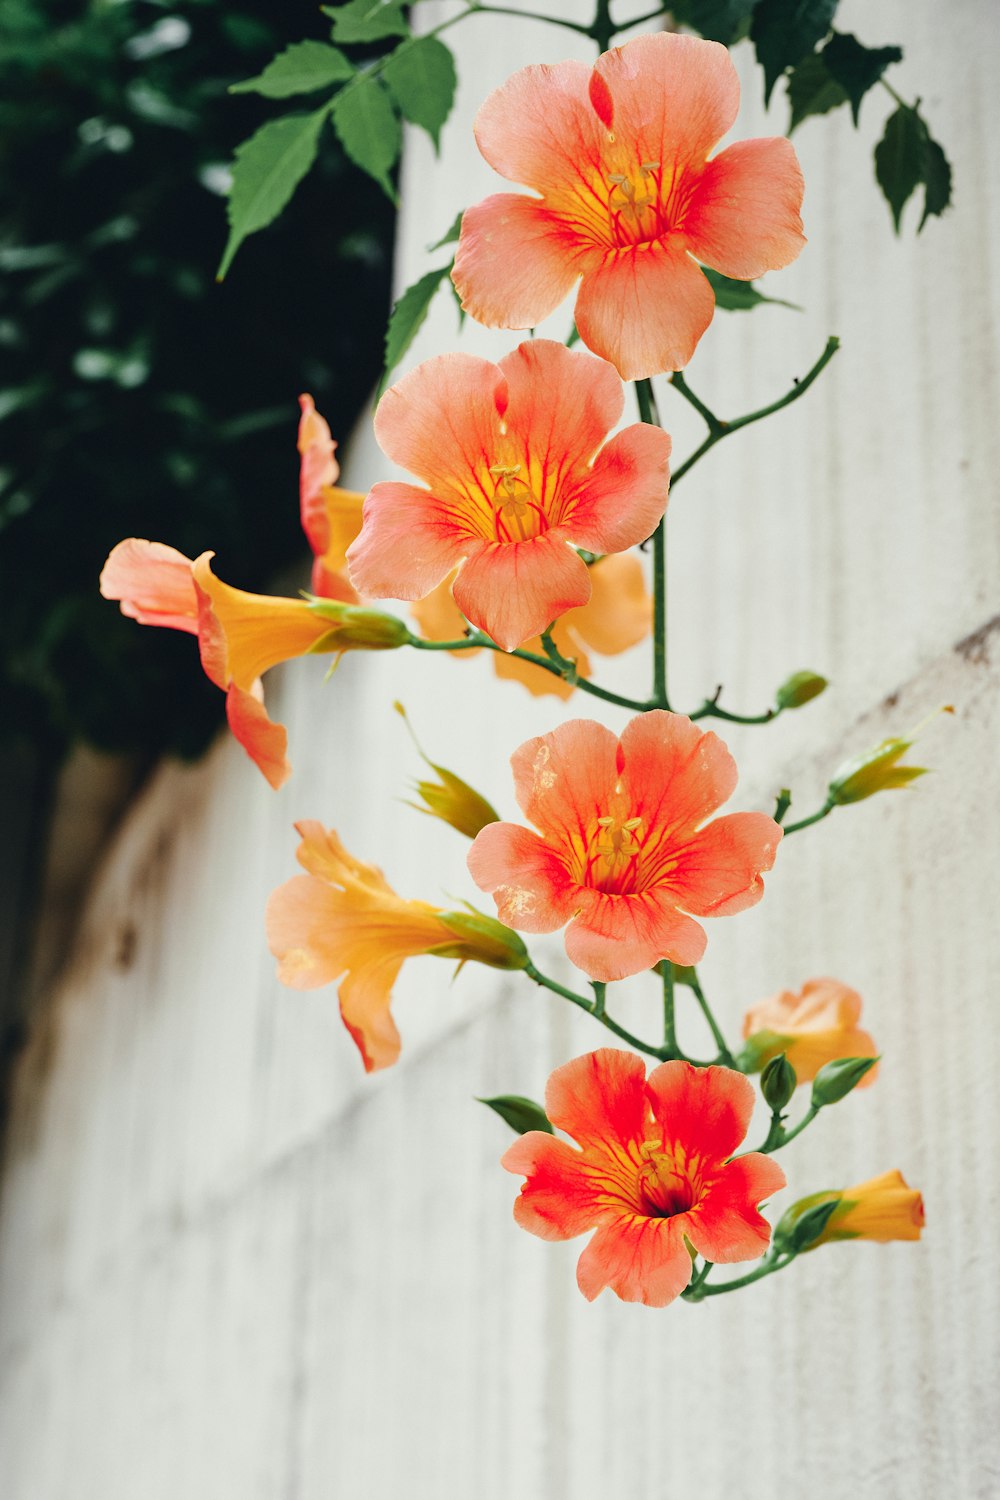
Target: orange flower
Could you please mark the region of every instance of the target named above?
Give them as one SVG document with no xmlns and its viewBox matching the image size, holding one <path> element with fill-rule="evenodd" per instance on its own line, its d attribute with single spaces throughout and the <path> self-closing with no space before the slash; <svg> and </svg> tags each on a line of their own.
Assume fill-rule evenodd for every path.
<svg viewBox="0 0 1000 1500">
<path fill-rule="evenodd" d="M 591 595 L 591 576 L 576 547 L 602 553 L 624 551 L 651 535 L 666 506 L 670 439 L 661 429 L 638 422 L 604 441 L 624 410 L 623 386 L 609 365 L 547 340 L 524 343 L 498 363 L 454 352 L 424 362 L 385 393 L 375 415 L 375 434 L 385 455 L 420 478 L 428 488 L 393 482 L 375 484 L 365 502 L 362 533 L 347 551 L 352 583 L 368 596 L 424 599 L 458 565 L 454 598 L 465 617 L 508 651 L 537 635 L 568 610 L 586 604 Z"/>
<path fill-rule="evenodd" d="M 301 523 L 314 555 L 311 587 L 313 595 L 357 603 L 358 595 L 346 576 L 346 551 L 361 529 L 363 494 L 336 488 L 340 468 L 334 456 L 336 447 L 326 420 L 316 411 L 312 396 L 303 393 L 299 398 L 301 413 L 298 434 L 298 450 L 300 454 L 300 505 Z"/>
<path fill-rule="evenodd" d="M 278 978 L 293 989 L 313 989 L 341 979 L 339 995 L 342 1018 L 363 1057 L 366 1072 L 392 1065 L 399 1055 L 400 1037 L 390 1011 L 391 991 L 404 959 L 421 954 L 477 962 L 504 969 L 521 969 L 528 959 L 523 945 L 495 920 L 474 912 L 448 912 L 418 900 L 403 900 L 388 885 L 380 870 L 350 856 L 335 832 L 312 820 L 294 825 L 303 838 L 296 857 L 309 874 L 295 877 L 274 891 L 267 905 L 266 922 L 270 949 L 279 961 Z"/>
<path fill-rule="evenodd" d="M 809 1210 L 834 1201 L 836 1205 L 822 1231 L 807 1248 L 812 1249 L 824 1243 L 857 1238 L 863 1238 L 882 1243 L 899 1240 L 918 1240 L 926 1222 L 922 1193 L 909 1187 L 899 1170 L 893 1170 L 850 1188 L 818 1192 L 796 1202 L 784 1214 L 775 1232 L 776 1241 L 790 1240 L 799 1221 Z"/>
<path fill-rule="evenodd" d="M 592 672 L 587 647 L 605 655 L 618 655 L 645 638 L 651 630 L 653 601 L 646 587 L 641 562 L 633 555 L 622 553 L 602 557 L 588 568 L 592 590 L 590 601 L 564 615 L 552 626 L 552 638 L 561 655 L 576 662 L 579 677 L 589 678 Z M 424 637 L 433 641 L 460 638 L 467 624 L 451 593 L 452 574 L 429 595 L 410 609 Z M 498 677 L 520 681 L 534 696 L 551 694 L 567 700 L 576 688 L 559 677 L 516 656 L 491 652 L 494 669 Z M 540 637 L 525 641 L 525 649 L 537 654 L 544 654 Z M 453 653 L 457 659 L 478 654 L 471 650 Z"/>
<path fill-rule="evenodd" d="M 772 866 L 782 831 L 772 818 L 760 813 L 736 813 L 705 822 L 730 796 L 738 780 L 735 762 L 715 733 L 703 733 L 685 716 L 656 710 L 631 720 L 620 739 L 595 721 L 574 720 L 519 747 L 512 759 L 517 800 L 539 833 L 508 823 L 495 823 L 482 829 L 469 852 L 469 868 L 478 885 L 495 896 L 500 921 L 525 932 L 551 932 L 569 922 L 565 940 L 568 957 L 594 980 L 620 980 L 667 959 L 686 966 L 699 962 L 707 942 L 703 928 L 692 918 L 733 914 L 755 904 L 763 894 L 761 874 Z"/>
<path fill-rule="evenodd" d="M 744 1016 L 743 1034 L 748 1040 L 743 1055 L 752 1071 L 758 1071 L 773 1057 L 783 1051 L 794 1069 L 799 1083 L 812 1080 L 825 1064 L 838 1058 L 876 1056 L 878 1050 L 872 1037 L 858 1027 L 862 1006 L 861 997 L 856 991 L 834 979 L 819 978 L 806 981 L 798 995 L 786 990 L 778 993 L 752 1007 Z M 869 1071 L 858 1086 L 867 1087 L 875 1080 L 877 1067 Z"/>
<path fill-rule="evenodd" d="M 804 243 L 800 213 L 804 182 L 795 153 L 787 139 L 771 138 L 738 142 L 708 161 L 708 153 L 737 118 L 739 83 L 726 47 L 697 38 L 661 33 L 639 37 L 602 55 L 593 68 L 576 61 L 522 68 L 486 99 L 475 120 L 475 135 L 483 156 L 501 176 L 534 189 L 540 197 L 498 193 L 465 212 L 453 275 L 464 308 L 487 327 L 532 328 L 555 309 L 582 275 L 575 320 L 583 341 L 630 380 L 685 366 L 714 314 L 714 295 L 696 260 L 728 276 L 748 281 L 794 260 Z"/>
<path fill-rule="evenodd" d="M 662 1063 L 646 1079 L 643 1061 L 633 1054 L 607 1047 L 569 1062 L 552 1073 L 546 1089 L 546 1111 L 551 1122 L 579 1142 L 579 1150 L 540 1130 L 527 1132 L 503 1155 L 502 1166 L 527 1178 L 514 1207 L 519 1225 L 544 1239 L 563 1240 L 597 1229 L 578 1261 L 577 1284 L 590 1301 L 608 1286 L 623 1300 L 661 1307 L 675 1299 L 690 1281 L 693 1250 L 716 1264 L 757 1259 L 768 1246 L 770 1230 L 757 1205 L 786 1184 L 783 1170 L 773 1159 L 755 1151 L 732 1159 L 746 1133 L 754 1107 L 754 1087 L 736 1071 L 716 1066 L 698 1069 L 680 1060 Z"/>
</svg>

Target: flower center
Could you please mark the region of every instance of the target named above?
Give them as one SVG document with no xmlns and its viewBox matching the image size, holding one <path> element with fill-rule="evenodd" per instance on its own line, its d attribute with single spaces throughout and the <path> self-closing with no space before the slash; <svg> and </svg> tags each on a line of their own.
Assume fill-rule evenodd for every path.
<svg viewBox="0 0 1000 1500">
<path fill-rule="evenodd" d="M 655 239 L 669 227 L 661 199 L 662 177 L 660 162 L 648 160 L 626 170 L 607 174 L 606 180 L 610 188 L 607 209 L 612 241 L 618 245 L 630 245 Z"/>
<path fill-rule="evenodd" d="M 496 541 L 507 542 L 533 539 L 548 530 L 549 522 L 543 508 L 531 488 L 521 477 L 522 464 L 493 464 L 488 471 L 496 483 L 492 500 L 494 533 Z"/>
<path fill-rule="evenodd" d="M 694 1169 L 697 1165 L 696 1159 L 688 1159 L 682 1148 L 676 1147 L 670 1152 L 661 1141 L 646 1141 L 638 1149 L 644 1164 L 639 1168 L 639 1189 L 645 1205 L 651 1217 L 669 1218 L 692 1209 L 700 1194 L 700 1186 Z"/>
<path fill-rule="evenodd" d="M 582 883 L 607 893 L 626 894 L 636 890 L 637 883 L 638 859 L 642 852 L 642 819 L 638 817 L 623 817 L 610 814 L 598 818 L 596 830 L 588 848 Z"/>
</svg>

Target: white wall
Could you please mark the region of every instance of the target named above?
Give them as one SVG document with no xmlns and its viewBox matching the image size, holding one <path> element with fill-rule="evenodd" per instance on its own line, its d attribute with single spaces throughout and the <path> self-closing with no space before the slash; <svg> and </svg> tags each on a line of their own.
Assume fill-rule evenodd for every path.
<svg viewBox="0 0 1000 1500">
<path fill-rule="evenodd" d="M 807 309 L 720 316 L 689 369 L 691 384 L 725 416 L 780 394 L 837 332 L 845 346 L 820 384 L 792 409 L 721 446 L 679 487 L 670 511 L 671 688 L 683 708 L 724 680 L 730 705 L 757 710 L 792 668 L 826 671 L 835 688 L 801 714 L 726 735 L 744 769 L 737 805 L 767 807 L 787 779 L 799 815 L 814 808 L 838 759 L 952 701 L 957 717 L 938 720 L 916 758 L 939 768 L 907 794 L 870 801 L 788 841 L 759 908 L 712 928 L 704 975 L 731 1030 L 748 1002 L 822 972 L 857 985 L 885 1059 L 877 1086 L 826 1116 L 782 1157 L 796 1194 L 899 1167 L 925 1191 L 929 1229 L 919 1245 L 829 1247 L 745 1294 L 659 1312 L 578 1295 L 572 1270 L 581 1244 L 545 1245 L 511 1223 L 516 1182 L 496 1166 L 508 1133 L 471 1095 L 513 1090 L 540 1097 L 550 1067 L 605 1040 L 597 1026 L 512 977 L 416 961 L 396 990 L 404 1057 L 390 1073 L 366 1079 L 329 993 L 295 994 L 276 985 L 260 922 L 268 890 L 294 872 L 295 818 L 322 818 L 408 895 L 472 895 L 459 838 L 400 805 L 416 763 L 390 701 L 404 698 L 431 753 L 476 782 L 510 815 L 509 750 L 565 713 L 509 684 L 493 691 L 489 664 L 404 655 L 351 661 L 324 687 L 322 663 L 300 662 L 268 683 L 271 703 L 288 724 L 295 777 L 275 796 L 228 740 L 198 769 L 163 766 L 98 872 L 77 948 L 20 1068 L 0 1220 L 0 1446 L 5 1500 L 494 1500 L 587 1500 L 629 1494 L 767 1497 L 800 1489 L 824 1500 L 896 1496 L 982 1500 L 1000 1493 L 996 1430 L 998 1035 L 994 976 L 1000 967 L 994 900 L 1000 664 L 996 280 L 991 275 L 1000 217 L 992 112 L 998 56 L 989 0 L 939 7 L 849 3 L 840 26 L 907 49 L 899 87 L 919 94 L 956 167 L 956 205 L 945 221 L 894 240 L 869 168 L 882 102 L 869 99 L 857 134 L 846 115 L 807 123 L 796 137 L 807 177 L 807 252 L 767 288 Z M 455 29 L 462 93 L 439 163 L 418 136 L 406 160 L 400 284 L 437 262 L 423 253 L 461 206 L 498 187 L 467 133 L 477 102 L 521 61 L 570 55 L 563 32 L 479 17 Z M 783 106 L 762 122 L 757 74 L 745 49 L 743 136 L 782 129 Z M 454 308 L 444 295 L 409 364 L 455 342 Z M 666 389 L 660 400 L 680 456 L 700 437 L 698 420 Z M 364 434 L 351 455 L 355 483 L 385 472 Z M 462 347 L 500 353 L 516 340 L 467 327 Z M 647 663 L 637 651 L 625 679 L 642 692 Z M 682 1012 L 682 1037 L 701 1042 L 693 1016 Z"/>
</svg>

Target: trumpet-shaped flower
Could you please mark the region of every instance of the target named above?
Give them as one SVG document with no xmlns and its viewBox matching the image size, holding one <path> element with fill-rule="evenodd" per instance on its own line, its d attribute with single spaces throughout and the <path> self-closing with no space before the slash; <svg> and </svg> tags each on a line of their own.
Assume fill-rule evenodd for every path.
<svg viewBox="0 0 1000 1500">
<path fill-rule="evenodd" d="M 776 1242 L 793 1239 L 796 1226 L 806 1213 L 828 1202 L 836 1204 L 822 1231 L 807 1248 L 834 1241 L 863 1238 L 882 1243 L 899 1240 L 919 1240 L 925 1223 L 924 1203 L 920 1192 L 909 1187 L 898 1168 L 847 1189 L 818 1192 L 799 1200 L 786 1211 L 775 1231 Z"/>
<path fill-rule="evenodd" d="M 595 721 L 574 720 L 519 747 L 512 759 L 517 800 L 538 833 L 507 822 L 484 827 L 469 852 L 469 868 L 479 887 L 494 894 L 500 920 L 525 932 L 550 932 L 569 922 L 565 940 L 568 957 L 594 980 L 619 980 L 668 959 L 685 966 L 698 963 L 706 946 L 705 931 L 694 918 L 730 915 L 756 903 L 764 892 L 761 874 L 772 866 L 782 829 L 762 813 L 734 813 L 705 822 L 730 796 L 738 780 L 735 762 L 715 733 L 704 733 L 685 716 L 654 710 L 630 721 L 620 739 Z"/>
<path fill-rule="evenodd" d="M 507 969 L 523 968 L 528 959 L 522 943 L 495 920 L 474 912 L 448 912 L 418 900 L 404 900 L 393 891 L 378 868 L 358 861 L 344 847 L 337 834 L 312 820 L 295 824 L 302 838 L 296 857 L 308 873 L 290 880 L 271 893 L 265 920 L 270 948 L 279 962 L 278 979 L 294 989 L 313 989 L 340 980 L 339 996 L 342 1019 L 360 1051 L 367 1072 L 391 1065 L 398 1057 L 401 1040 L 390 1010 L 392 988 L 405 958 L 426 954 Z"/>
<path fill-rule="evenodd" d="M 709 160 L 708 154 L 735 121 L 739 103 L 739 79 L 725 46 L 687 36 L 662 33 L 637 38 L 602 55 L 593 67 L 578 61 L 523 67 L 487 98 L 475 119 L 475 137 L 485 159 L 501 176 L 533 189 L 538 197 L 500 193 L 465 211 L 453 275 L 464 308 L 487 327 L 532 328 L 556 308 L 582 276 L 575 317 L 582 340 L 630 380 L 685 366 L 714 314 L 714 294 L 697 261 L 745 281 L 794 261 L 804 243 L 800 213 L 804 183 L 794 150 L 785 138 L 748 140 L 731 145 Z"/>
<path fill-rule="evenodd" d="M 560 654 L 576 663 L 577 677 L 589 678 L 592 670 L 588 649 L 610 656 L 622 653 L 647 637 L 652 627 L 653 600 L 647 589 L 641 563 L 635 555 L 622 553 L 604 556 L 588 567 L 592 593 L 588 603 L 566 613 L 552 626 L 551 637 Z M 425 599 L 414 604 L 410 610 L 425 638 L 437 641 L 460 638 L 467 624 L 451 593 L 452 575 Z M 490 652 L 496 676 L 521 682 L 534 696 L 553 695 L 567 700 L 575 690 L 575 685 L 537 665 L 513 655 Z M 545 655 L 541 639 L 537 637 L 524 642 L 524 649 L 538 655 Z M 479 654 L 469 649 L 454 653 L 457 660 Z"/>
<path fill-rule="evenodd" d="M 565 1240 L 596 1229 L 577 1265 L 578 1286 L 590 1301 L 608 1286 L 622 1299 L 662 1307 L 676 1298 L 691 1280 L 692 1249 L 712 1262 L 731 1263 L 758 1258 L 767 1247 L 771 1230 L 758 1211 L 759 1204 L 786 1184 L 783 1170 L 771 1157 L 755 1152 L 732 1159 L 746 1133 L 754 1106 L 754 1087 L 736 1071 L 716 1066 L 698 1069 L 681 1060 L 663 1063 L 646 1076 L 643 1061 L 633 1054 L 607 1047 L 569 1062 L 552 1073 L 545 1093 L 549 1121 L 575 1139 L 580 1149 L 541 1131 L 526 1132 L 502 1157 L 503 1167 L 527 1177 L 514 1208 L 519 1225 L 544 1239 Z"/>
<path fill-rule="evenodd" d="M 839 1058 L 876 1056 L 878 1050 L 871 1035 L 859 1027 L 862 1005 L 861 996 L 845 984 L 830 978 L 817 978 L 806 982 L 798 994 L 782 991 L 756 1004 L 744 1015 L 743 1034 L 747 1041 L 743 1056 L 749 1071 L 758 1071 L 773 1057 L 783 1052 L 795 1071 L 799 1083 L 812 1080 L 825 1064 Z M 878 1070 L 876 1066 L 866 1073 L 858 1086 L 867 1087 L 874 1081 Z"/>
<path fill-rule="evenodd" d="M 338 488 L 339 466 L 334 455 L 336 447 L 325 419 L 317 412 L 311 395 L 304 394 L 299 397 L 301 412 L 298 434 L 298 449 L 300 456 L 300 507 L 301 523 L 314 555 L 311 586 L 314 595 L 357 604 L 358 596 L 346 575 L 346 550 L 360 531 L 364 495 Z"/>
<path fill-rule="evenodd" d="M 386 455 L 421 480 L 426 488 L 395 482 L 376 483 L 365 501 L 362 532 L 347 552 L 352 584 L 369 597 L 426 598 L 456 566 L 453 594 L 460 611 L 507 651 L 545 630 L 558 616 L 589 601 L 592 581 L 576 547 L 602 553 L 624 551 L 651 535 L 666 507 L 670 438 L 658 428 L 638 422 L 604 441 L 624 409 L 623 385 L 608 364 L 550 341 L 526 342 L 496 364 L 466 354 L 450 353 L 422 363 L 386 392 L 375 414 L 375 436 Z"/>
</svg>

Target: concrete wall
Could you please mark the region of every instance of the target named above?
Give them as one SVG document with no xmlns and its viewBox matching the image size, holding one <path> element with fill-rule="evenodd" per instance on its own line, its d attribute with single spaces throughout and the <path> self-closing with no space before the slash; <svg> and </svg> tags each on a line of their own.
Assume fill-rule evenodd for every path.
<svg viewBox="0 0 1000 1500">
<path fill-rule="evenodd" d="M 840 25 L 907 49 L 899 86 L 920 95 L 956 166 L 956 206 L 944 222 L 895 240 L 869 171 L 882 102 L 867 101 L 859 134 L 846 116 L 807 123 L 797 137 L 807 181 L 807 253 L 767 289 L 806 308 L 720 316 L 689 369 L 691 385 L 725 416 L 782 393 L 837 332 L 845 347 L 819 385 L 796 407 L 722 445 L 679 487 L 670 511 L 671 688 L 681 708 L 724 681 L 730 705 L 758 710 L 792 668 L 826 671 L 835 687 L 803 713 L 726 735 L 744 771 L 736 806 L 766 808 L 786 781 L 800 815 L 814 808 L 838 759 L 952 701 L 957 717 L 936 721 L 917 757 L 939 769 L 909 792 L 850 809 L 786 844 L 760 908 L 712 928 L 703 977 L 732 1031 L 747 1002 L 825 972 L 858 986 L 885 1059 L 878 1085 L 825 1117 L 783 1156 L 795 1194 L 900 1167 L 925 1192 L 929 1226 L 922 1245 L 829 1247 L 745 1294 L 659 1312 L 579 1297 L 572 1273 L 581 1242 L 549 1246 L 515 1229 L 509 1212 L 517 1184 L 496 1166 L 508 1133 L 471 1095 L 542 1091 L 550 1067 L 606 1039 L 594 1023 L 512 978 L 422 960 L 408 966 L 396 994 L 405 1052 L 394 1071 L 366 1079 L 329 993 L 295 994 L 276 985 L 260 922 L 268 890 L 294 871 L 294 818 L 322 818 L 408 895 L 472 895 L 458 838 L 399 804 L 417 764 L 390 701 L 404 699 L 431 753 L 481 785 L 510 816 L 509 750 L 567 712 L 492 681 L 489 663 L 405 656 L 349 662 L 324 686 L 322 662 L 294 664 L 268 691 L 288 727 L 296 776 L 275 796 L 228 740 L 199 768 L 162 767 L 97 872 L 79 940 L 19 1069 L 0 1220 L 0 1442 L 5 1500 L 499 1500 L 587 1500 L 629 1494 L 765 1497 L 797 1490 L 828 1500 L 902 1496 L 986 1500 L 1000 1492 L 996 1428 L 998 1035 L 993 977 L 1000 967 L 994 889 L 1000 670 L 996 282 L 989 274 L 1000 214 L 990 114 L 999 60 L 988 0 L 869 9 L 851 0 Z M 413 279 L 457 209 L 497 186 L 472 148 L 467 125 L 482 96 L 523 60 L 570 55 L 562 32 L 479 17 L 452 33 L 461 61 L 461 97 L 438 164 L 421 137 L 407 154 L 400 282 Z M 744 136 L 783 128 L 781 104 L 763 121 L 753 60 L 743 48 Z M 454 308 L 444 295 L 409 363 L 455 343 Z M 701 436 L 697 419 L 665 388 L 660 400 L 680 456 Z M 355 483 L 386 472 L 363 434 L 351 454 Z M 501 353 L 515 340 L 467 327 L 462 347 Z M 623 1012 L 653 1030 L 652 999 L 640 985 Z M 640 649 L 620 679 L 642 692 L 647 668 Z M 694 1016 L 681 1011 L 682 1040 L 702 1043 Z M 559 944 L 536 945 L 555 970 Z"/>
</svg>

